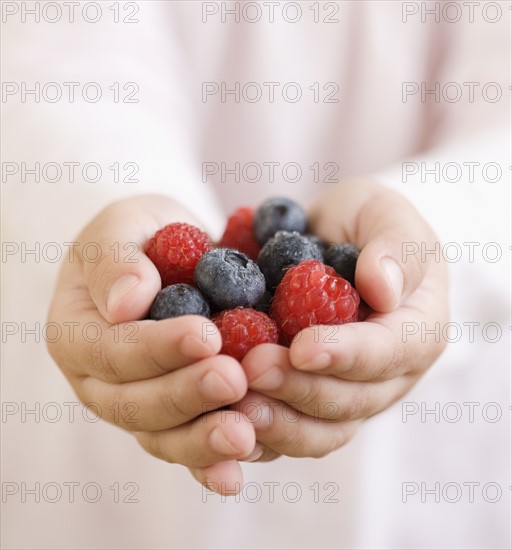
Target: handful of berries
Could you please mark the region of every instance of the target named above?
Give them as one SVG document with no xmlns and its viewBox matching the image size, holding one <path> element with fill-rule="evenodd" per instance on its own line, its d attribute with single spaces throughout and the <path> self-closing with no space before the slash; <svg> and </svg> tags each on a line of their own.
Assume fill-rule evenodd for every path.
<svg viewBox="0 0 512 550">
<path fill-rule="evenodd" d="M 240 360 L 253 346 L 263 343 L 278 343 L 287 346 L 301 329 L 320 324 L 335 325 L 358 321 L 360 316 L 360 298 L 353 285 L 358 251 L 352 244 L 328 244 L 317 236 L 306 234 L 307 224 L 305 213 L 299 205 L 286 198 L 267 199 L 258 209 L 239 208 L 229 217 L 226 229 L 218 245 L 211 243 L 206 233 L 193 226 L 183 223 L 172 223 L 159 230 L 149 241 L 146 252 L 159 271 L 163 286 L 150 309 L 150 318 L 156 320 L 194 314 L 210 318 L 220 330 L 223 344 L 221 352 Z"/>
</svg>

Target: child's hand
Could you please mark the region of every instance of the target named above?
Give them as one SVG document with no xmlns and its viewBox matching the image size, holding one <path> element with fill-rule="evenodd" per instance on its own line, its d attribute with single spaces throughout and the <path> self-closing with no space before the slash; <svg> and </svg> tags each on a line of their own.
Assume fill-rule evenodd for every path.
<svg viewBox="0 0 512 550">
<path fill-rule="evenodd" d="M 133 432 L 144 449 L 161 459 L 186 465 L 200 482 L 210 482 L 224 492 L 230 492 L 235 484 L 241 482 L 241 469 L 236 459 L 248 459 L 256 446 L 254 428 L 248 420 L 235 414 L 217 411 L 197 418 L 203 413 L 240 400 L 247 392 L 247 381 L 240 364 L 230 357 L 219 355 L 222 339 L 211 322 L 199 316 L 190 316 L 162 321 L 138 320 L 145 317 L 160 287 L 160 277 L 157 270 L 144 253 L 144 244 L 158 229 L 174 220 L 195 223 L 186 211 L 165 197 L 146 196 L 129 199 L 109 206 L 88 225 L 77 239 L 79 244 L 62 267 L 48 321 L 59 324 L 65 334 L 72 330 L 73 336 L 48 345 L 49 351 L 83 402 L 98 404 L 103 418 Z"/>
<path fill-rule="evenodd" d="M 257 439 L 267 448 L 259 460 L 272 458 L 279 454 L 294 456 L 322 456 L 346 443 L 362 420 L 384 410 L 404 395 L 433 363 L 444 348 L 444 342 L 426 331 L 434 329 L 437 322 L 443 328 L 448 316 L 447 275 L 444 263 L 433 254 L 421 255 L 421 250 L 435 250 L 436 236 L 412 205 L 401 196 L 385 188 L 365 182 L 355 182 L 332 189 L 312 209 L 310 218 L 313 231 L 331 242 L 351 242 L 361 250 L 356 269 L 356 286 L 361 296 L 375 311 L 363 322 L 333 327 L 312 327 L 299 333 L 289 350 L 275 345 L 264 345 L 251 350 L 242 362 L 251 390 L 238 405 L 234 407 L 260 419 L 255 423 Z M 269 409 L 256 410 L 256 405 L 267 403 L 273 413 L 269 420 Z M 416 248 L 420 253 L 407 254 Z"/>
</svg>

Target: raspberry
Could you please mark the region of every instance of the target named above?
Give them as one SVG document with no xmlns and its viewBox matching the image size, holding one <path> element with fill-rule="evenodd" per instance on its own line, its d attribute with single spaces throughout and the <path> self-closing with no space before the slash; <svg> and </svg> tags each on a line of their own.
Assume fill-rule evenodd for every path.
<svg viewBox="0 0 512 550">
<path fill-rule="evenodd" d="M 219 244 L 222 247 L 235 249 L 245 254 L 256 261 L 260 248 L 253 231 L 253 211 L 251 208 L 243 207 L 237 209 L 228 219 L 227 225 Z"/>
<path fill-rule="evenodd" d="M 289 344 L 293 338 L 300 330 L 317 324 L 335 325 L 357 321 L 360 298 L 356 290 L 344 279 L 338 276 L 333 268 L 325 265 L 316 260 L 307 260 L 288 270 L 284 276 L 275 293 L 270 312 L 270 316 L 275 320 L 280 331 L 280 339 L 283 344 Z"/>
<path fill-rule="evenodd" d="M 146 252 L 148 256 L 158 269 L 162 280 L 162 287 L 177 283 L 183 283 L 194 285 L 194 271 L 199 260 L 203 253 L 210 250 L 212 246 L 206 233 L 191 225 L 184 223 L 172 223 L 157 231 L 148 243 Z"/>
<path fill-rule="evenodd" d="M 256 311 L 251 308 L 235 308 L 237 309 L 226 310 L 214 316 L 212 320 L 220 331 L 223 343 L 221 353 L 231 356 L 240 361 L 249 350 L 259 344 L 268 343 L 277 343 L 278 339 L 278 330 L 275 322 L 264 313 Z"/>
<path fill-rule="evenodd" d="M 253 222 L 254 234 L 261 245 L 264 245 L 267 240 L 275 235 L 276 232 L 282 230 L 292 232 L 304 233 L 307 226 L 306 216 L 303 209 L 296 203 L 290 199 L 279 197 L 268 199 L 255 211 Z"/>
<path fill-rule="evenodd" d="M 150 311 L 150 319 L 159 320 L 187 315 L 200 315 L 206 317 L 210 317 L 210 310 L 209 305 L 204 297 L 198 289 L 186 284 L 179 283 L 179 284 L 170 285 L 161 290 L 156 297 Z"/>
</svg>

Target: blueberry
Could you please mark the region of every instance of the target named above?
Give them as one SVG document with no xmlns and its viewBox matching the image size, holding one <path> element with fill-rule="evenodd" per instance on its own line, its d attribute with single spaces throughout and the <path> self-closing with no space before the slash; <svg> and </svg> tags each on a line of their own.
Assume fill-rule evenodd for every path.
<svg viewBox="0 0 512 550">
<path fill-rule="evenodd" d="M 276 232 L 282 230 L 292 232 L 305 233 L 307 225 L 306 216 L 303 210 L 298 204 L 291 200 L 286 198 L 277 197 L 268 199 L 255 211 L 253 219 L 253 228 L 255 236 L 261 245 L 264 245 L 269 238 L 273 237 Z"/>
<path fill-rule="evenodd" d="M 232 309 L 240 306 L 250 307 L 257 303 L 265 292 L 265 279 L 257 264 L 244 254 L 236 250 L 227 248 L 217 248 L 202 255 L 197 265 L 194 275 L 195 280 L 199 288 L 219 310 Z"/>
<path fill-rule="evenodd" d="M 313 244 L 314 244 L 318 247 L 322 256 L 326 253 L 325 252 L 330 245 L 332 243 L 329 243 L 317 235 L 307 234 L 303 236 L 307 237 Z"/>
<path fill-rule="evenodd" d="M 154 320 L 160 320 L 168 318 L 173 318 L 185 315 L 193 314 L 208 317 L 210 316 L 210 309 L 206 300 L 199 290 L 187 284 L 180 283 L 167 286 L 159 292 L 150 310 L 150 318 Z"/>
<path fill-rule="evenodd" d="M 318 246 L 307 237 L 295 232 L 278 231 L 273 238 L 270 238 L 262 248 L 258 256 L 257 262 L 265 277 L 268 289 L 272 291 L 280 282 L 285 272 L 285 270 L 307 260 L 314 260 L 323 261 L 322 254 Z"/>
<path fill-rule="evenodd" d="M 267 314 L 269 313 L 273 297 L 273 294 L 268 290 L 266 290 L 263 295 L 260 299 L 253 307 L 256 311 L 259 311 Z"/>
<path fill-rule="evenodd" d="M 339 275 L 350 282 L 353 287 L 355 283 L 355 274 L 356 264 L 359 254 L 359 250 L 351 244 L 347 243 L 343 243 L 341 244 L 333 244 L 327 248 L 324 254 L 324 260 L 326 264 L 332 266 Z"/>
</svg>

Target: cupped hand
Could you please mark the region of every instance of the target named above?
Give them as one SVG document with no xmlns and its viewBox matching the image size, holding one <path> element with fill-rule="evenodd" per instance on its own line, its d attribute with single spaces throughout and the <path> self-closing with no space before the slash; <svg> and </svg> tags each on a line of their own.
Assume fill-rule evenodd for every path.
<svg viewBox="0 0 512 550">
<path fill-rule="evenodd" d="M 235 413 L 217 410 L 243 398 L 247 390 L 247 380 L 240 363 L 220 353 L 221 337 L 210 321 L 197 315 L 160 321 L 144 320 L 161 285 L 159 273 L 144 252 L 145 244 L 154 232 L 173 220 L 197 224 L 189 213 L 170 199 L 157 196 L 144 196 L 127 199 L 107 207 L 80 234 L 61 270 L 48 318 L 49 322 L 58 324 L 66 336 L 48 345 L 50 353 L 69 381 L 79 398 L 104 419 L 132 432 L 145 450 L 161 459 L 187 466 L 198 481 L 224 493 L 236 492 L 242 481 L 239 459 L 249 460 L 255 449 L 255 431 L 248 419 Z"/>
<path fill-rule="evenodd" d="M 440 246 L 433 231 L 413 206 L 399 194 L 371 182 L 355 181 L 331 189 L 315 204 L 310 213 L 311 230 L 329 242 L 351 242 L 361 250 L 356 269 L 356 287 L 362 298 L 374 310 L 364 321 L 336 326 L 318 326 L 303 330 L 296 336 L 289 349 L 269 344 L 256 347 L 241 361 L 251 390 L 234 408 L 250 417 L 256 430 L 256 437 L 261 446 L 259 460 L 268 460 L 279 455 L 320 457 L 340 447 L 350 439 L 363 420 L 384 410 L 402 397 L 437 359 L 446 344 L 439 335 L 448 319 L 448 284 L 446 267 L 439 255 L 425 253 Z"/>
</svg>

